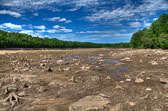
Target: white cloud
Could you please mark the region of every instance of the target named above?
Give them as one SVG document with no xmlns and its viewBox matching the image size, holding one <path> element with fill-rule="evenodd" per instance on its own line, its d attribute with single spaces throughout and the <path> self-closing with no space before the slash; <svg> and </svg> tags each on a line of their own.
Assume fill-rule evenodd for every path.
<svg viewBox="0 0 168 111">
<path fill-rule="evenodd" d="M 63 22 L 66 21 L 66 18 L 62 18 L 57 21 Z"/>
<path fill-rule="evenodd" d="M 34 16 L 39 16 L 39 13 L 33 13 Z"/>
<path fill-rule="evenodd" d="M 66 23 L 71 23 L 72 21 L 71 20 L 67 20 L 67 21 L 64 22 Z"/>
<path fill-rule="evenodd" d="M 67 6 L 71 9 L 72 9 L 76 10 L 81 8 L 82 7 L 87 7 L 85 8 L 95 6 L 100 4 L 100 0 L 1 0 L 1 5 L 11 7 L 14 9 L 20 10 L 24 10 L 28 9 L 35 10 L 46 9 L 56 11 L 60 10 L 56 7 L 63 6 Z"/>
<path fill-rule="evenodd" d="M 52 27 L 56 29 L 57 29 L 61 27 L 59 25 L 55 25 L 55 26 Z"/>
<path fill-rule="evenodd" d="M 61 31 L 54 29 L 53 29 L 49 29 L 45 32 L 52 33 L 56 33 Z"/>
<path fill-rule="evenodd" d="M 117 33 L 113 34 L 104 34 L 90 35 L 86 35 L 82 37 L 93 38 L 104 38 L 117 39 L 130 39 L 132 37 L 133 33 Z"/>
<path fill-rule="evenodd" d="M 153 18 L 153 22 L 154 21 L 158 20 L 158 18 Z"/>
<path fill-rule="evenodd" d="M 2 25 L 0 25 L 0 29 L 4 29 L 5 27 Z"/>
<path fill-rule="evenodd" d="M 86 31 L 84 32 L 85 31 L 78 32 L 76 33 L 85 34 L 110 34 L 122 32 L 123 32 L 127 31 L 123 29 L 121 30 L 117 30 L 119 31 L 114 30 L 102 31 Z"/>
<path fill-rule="evenodd" d="M 145 23 L 144 26 L 147 27 L 151 27 L 149 26 L 153 23 Z"/>
<path fill-rule="evenodd" d="M 10 23 L 3 23 L 2 25 L 3 27 L 15 30 L 22 30 L 22 26 L 20 25 L 18 25 Z"/>
<path fill-rule="evenodd" d="M 143 0 L 142 3 L 143 4 L 137 5 L 136 6 L 132 4 L 127 4 L 123 6 L 119 5 L 121 6 L 117 8 L 112 10 L 103 9 L 99 10 L 94 13 L 90 15 L 85 17 L 85 20 L 91 21 L 92 22 L 104 20 L 106 21 L 109 20 L 117 20 L 119 21 L 124 20 L 137 19 L 138 17 L 139 21 L 142 17 L 144 17 L 148 15 L 152 15 L 156 14 L 157 11 L 162 10 L 168 10 L 168 4 L 167 0 Z M 124 1 L 127 2 L 129 1 Z"/>
<path fill-rule="evenodd" d="M 60 19 L 60 17 L 53 17 L 51 18 L 45 18 L 42 20 L 46 20 L 50 21 L 55 22 L 55 21 Z"/>
<path fill-rule="evenodd" d="M 29 35 L 34 33 L 34 31 L 32 30 L 24 30 L 20 31 L 20 33 L 29 34 Z"/>
<path fill-rule="evenodd" d="M 70 29 L 60 29 L 61 31 L 66 32 L 72 32 L 74 30 Z"/>
<path fill-rule="evenodd" d="M 41 33 L 46 32 L 46 30 L 36 30 L 36 32 Z"/>
<path fill-rule="evenodd" d="M 13 11 L 5 10 L 0 10 L 0 14 L 8 14 L 9 15 L 17 18 L 23 16 L 21 14 Z"/>
<path fill-rule="evenodd" d="M 44 37 L 46 35 L 42 35 L 40 32 L 36 31 L 36 32 L 32 30 L 23 30 L 18 33 L 21 33 L 31 35 L 34 37 Z"/>
<path fill-rule="evenodd" d="M 34 28 L 38 29 L 42 29 L 40 30 L 45 29 L 47 28 L 43 25 L 39 26 L 34 26 Z"/>
<path fill-rule="evenodd" d="M 139 28 L 141 25 L 141 23 L 137 22 L 131 22 L 130 25 L 131 28 Z"/>
<path fill-rule="evenodd" d="M 120 34 L 121 33 L 113 35 L 116 37 L 130 37 L 131 38 L 133 34 L 134 33 L 126 33 Z"/>
<path fill-rule="evenodd" d="M 45 20 L 55 22 L 55 21 L 68 23 L 73 22 L 71 20 L 67 20 L 66 18 L 57 17 L 54 17 L 50 18 L 46 18 L 42 19 Z"/>
</svg>

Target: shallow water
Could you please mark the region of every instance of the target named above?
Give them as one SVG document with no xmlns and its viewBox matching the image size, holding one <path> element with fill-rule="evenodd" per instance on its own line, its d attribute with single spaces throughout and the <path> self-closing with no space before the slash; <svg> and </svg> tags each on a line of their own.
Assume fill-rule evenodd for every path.
<svg viewBox="0 0 168 111">
<path fill-rule="evenodd" d="M 62 58 L 62 60 L 69 60 L 73 58 L 70 57 L 66 57 Z"/>
<path fill-rule="evenodd" d="M 79 58 L 79 59 L 83 57 L 79 56 L 73 56 L 73 58 Z"/>
<path fill-rule="evenodd" d="M 109 65 L 120 64 L 120 62 L 115 60 L 109 59 L 104 59 L 105 62 L 107 62 L 102 65 Z"/>
<path fill-rule="evenodd" d="M 92 59 L 88 60 L 88 62 L 98 62 L 100 61 L 95 59 Z"/>
<path fill-rule="evenodd" d="M 110 71 L 110 75 L 117 74 L 122 74 L 129 71 L 129 68 L 126 66 L 121 66 L 121 67 L 114 69 Z"/>
</svg>

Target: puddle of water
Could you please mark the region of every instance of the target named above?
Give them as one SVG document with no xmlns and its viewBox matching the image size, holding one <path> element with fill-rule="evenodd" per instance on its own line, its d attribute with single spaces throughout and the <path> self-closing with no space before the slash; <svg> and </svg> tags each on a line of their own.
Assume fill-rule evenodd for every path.
<svg viewBox="0 0 168 111">
<path fill-rule="evenodd" d="M 124 79 L 120 77 L 112 77 L 114 80 L 119 81 L 124 81 Z"/>
<path fill-rule="evenodd" d="M 115 60 L 109 59 L 104 59 L 105 62 L 107 62 L 102 65 L 111 65 L 116 64 L 120 64 L 120 62 Z"/>
<path fill-rule="evenodd" d="M 69 60 L 73 58 L 70 57 L 66 57 L 62 58 L 62 60 Z"/>
<path fill-rule="evenodd" d="M 88 62 L 99 62 L 99 61 L 95 59 L 92 59 L 88 60 Z"/>
<path fill-rule="evenodd" d="M 114 69 L 110 72 L 111 75 L 116 74 L 122 74 L 129 71 L 128 67 L 125 66 L 121 66 L 121 67 Z"/>
<path fill-rule="evenodd" d="M 0 68 L 0 73 L 4 73 L 8 71 L 9 70 L 1 70 Z"/>
<path fill-rule="evenodd" d="M 98 58 L 100 56 L 97 55 L 93 55 L 95 56 L 88 56 L 88 58 Z"/>
<path fill-rule="evenodd" d="M 78 58 L 79 59 L 83 57 L 79 56 L 73 56 L 73 58 Z"/>
<path fill-rule="evenodd" d="M 54 58 L 50 58 L 51 61 L 52 59 L 52 61 L 56 59 Z"/>
</svg>

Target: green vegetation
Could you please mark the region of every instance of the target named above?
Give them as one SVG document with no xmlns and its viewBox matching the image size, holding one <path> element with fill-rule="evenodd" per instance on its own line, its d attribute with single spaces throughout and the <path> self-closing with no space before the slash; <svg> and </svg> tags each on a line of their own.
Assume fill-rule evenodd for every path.
<svg viewBox="0 0 168 111">
<path fill-rule="evenodd" d="M 150 27 L 149 29 L 144 29 L 137 32 L 133 34 L 132 38 L 130 42 L 131 47 L 134 48 L 157 48 L 168 49 L 168 14 L 164 14 L 160 16 L 158 20 L 153 22 Z"/>
<path fill-rule="evenodd" d="M 0 30 L 0 48 L 104 48 L 102 47 L 109 48 L 126 48 L 130 47 L 129 44 L 130 43 L 126 43 L 110 44 L 99 44 L 87 42 L 79 42 L 65 41 L 59 40 L 55 38 L 49 39 L 50 38 L 46 38 L 32 37 L 31 35 L 16 33 L 4 31 Z"/>
</svg>

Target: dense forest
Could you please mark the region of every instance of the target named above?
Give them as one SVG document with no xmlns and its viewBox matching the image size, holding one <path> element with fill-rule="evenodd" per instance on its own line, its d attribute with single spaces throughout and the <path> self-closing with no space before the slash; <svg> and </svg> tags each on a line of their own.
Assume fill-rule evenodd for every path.
<svg viewBox="0 0 168 111">
<path fill-rule="evenodd" d="M 130 48 L 129 43 L 125 43 L 111 44 L 100 44 L 87 42 L 83 42 L 67 41 L 57 40 L 59 39 L 54 38 L 48 39 L 50 38 L 45 38 L 33 37 L 30 35 L 18 33 L 4 31 L 0 30 L 0 48 L 120 48 L 118 47 L 125 48 Z"/>
<path fill-rule="evenodd" d="M 149 29 L 146 29 L 146 28 L 135 33 L 134 33 L 130 42 L 131 47 L 134 48 L 157 48 L 168 49 L 168 14 L 164 14 L 160 16 L 158 20 L 154 21 L 151 25 Z"/>
</svg>

